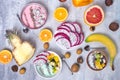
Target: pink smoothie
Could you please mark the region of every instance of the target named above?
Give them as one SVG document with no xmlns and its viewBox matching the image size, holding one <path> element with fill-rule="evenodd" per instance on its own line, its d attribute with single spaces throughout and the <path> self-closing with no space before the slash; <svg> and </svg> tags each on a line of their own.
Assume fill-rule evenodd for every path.
<svg viewBox="0 0 120 80">
<path fill-rule="evenodd" d="M 26 27 L 34 29 L 42 27 L 45 23 L 47 18 L 47 12 L 45 8 L 41 5 L 37 3 L 31 3 L 25 7 L 24 8 L 21 14 L 21 19 L 24 25 L 26 25 Z"/>
</svg>

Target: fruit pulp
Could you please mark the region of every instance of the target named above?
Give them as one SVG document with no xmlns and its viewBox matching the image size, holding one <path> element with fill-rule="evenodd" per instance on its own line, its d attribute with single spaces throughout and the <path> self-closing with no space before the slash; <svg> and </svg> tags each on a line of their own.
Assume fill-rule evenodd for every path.
<svg viewBox="0 0 120 80">
<path fill-rule="evenodd" d="M 56 9 L 54 13 L 54 17 L 56 20 L 62 22 L 60 21 L 65 21 L 67 19 L 68 15 L 68 11 L 63 7 L 60 7 Z"/>
<path fill-rule="evenodd" d="M 10 51 L 6 50 L 2 50 L 0 53 L 0 63 L 6 64 L 10 62 L 12 59 L 12 55 Z"/>
<path fill-rule="evenodd" d="M 52 38 L 52 34 L 51 30 L 48 29 L 44 29 L 40 32 L 39 37 L 42 42 L 49 42 Z"/>
</svg>

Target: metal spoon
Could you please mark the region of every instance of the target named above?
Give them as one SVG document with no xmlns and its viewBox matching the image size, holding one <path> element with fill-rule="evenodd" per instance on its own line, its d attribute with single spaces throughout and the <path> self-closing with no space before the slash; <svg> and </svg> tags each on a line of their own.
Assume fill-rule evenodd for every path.
<svg viewBox="0 0 120 80">
<path fill-rule="evenodd" d="M 17 15 L 17 17 L 22 24 L 21 18 L 20 17 L 19 14 L 16 14 Z M 22 25 L 23 25 L 23 24 Z"/>
<path fill-rule="evenodd" d="M 68 64 L 65 60 L 64 56 L 62 59 L 70 71 L 71 71 L 71 72 L 73 76 L 73 71 L 72 73 L 71 69 Z"/>
<path fill-rule="evenodd" d="M 106 49 L 106 47 L 90 47 L 90 49 Z"/>
</svg>

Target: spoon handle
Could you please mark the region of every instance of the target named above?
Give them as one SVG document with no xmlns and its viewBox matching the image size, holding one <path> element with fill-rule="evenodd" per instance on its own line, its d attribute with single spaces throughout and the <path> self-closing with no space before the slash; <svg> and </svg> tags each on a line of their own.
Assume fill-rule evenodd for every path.
<svg viewBox="0 0 120 80">
<path fill-rule="evenodd" d="M 107 49 L 104 47 L 90 47 L 90 49 Z"/>
<path fill-rule="evenodd" d="M 16 14 L 18 19 L 19 19 L 20 23 L 21 22 L 21 18 L 20 18 L 19 14 Z"/>
<path fill-rule="evenodd" d="M 17 15 L 17 17 L 23 26 L 25 26 L 22 22 L 21 18 L 20 18 L 19 14 L 15 14 Z"/>
<path fill-rule="evenodd" d="M 71 71 L 71 72 L 73 76 L 73 73 L 70 68 L 66 61 L 63 59 L 64 62 L 70 71 Z"/>
</svg>

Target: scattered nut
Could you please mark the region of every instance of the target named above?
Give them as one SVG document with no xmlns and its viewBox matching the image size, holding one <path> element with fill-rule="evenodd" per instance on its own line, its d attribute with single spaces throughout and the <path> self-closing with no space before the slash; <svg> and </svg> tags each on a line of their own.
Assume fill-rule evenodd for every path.
<svg viewBox="0 0 120 80">
<path fill-rule="evenodd" d="M 83 48 L 87 51 L 90 51 L 90 47 L 91 46 L 87 45 Z"/>
<path fill-rule="evenodd" d="M 17 72 L 18 70 L 18 66 L 17 65 L 13 65 L 11 68 L 13 72 Z"/>
<path fill-rule="evenodd" d="M 79 54 L 83 53 L 82 52 L 82 48 L 78 49 L 77 49 L 76 53 Z"/>
<path fill-rule="evenodd" d="M 44 49 L 48 49 L 49 47 L 49 43 L 47 42 L 45 43 L 44 44 Z"/>
<path fill-rule="evenodd" d="M 64 2 L 68 0 L 59 0 L 60 2 Z"/>
<path fill-rule="evenodd" d="M 64 56 L 66 58 L 70 58 L 71 54 L 70 52 L 66 52 Z"/>
<path fill-rule="evenodd" d="M 113 0 L 105 0 L 106 7 L 107 6 L 109 6 L 113 4 Z"/>
<path fill-rule="evenodd" d="M 113 22 L 109 25 L 109 29 L 113 31 L 114 31 L 118 30 L 119 26 L 119 24 L 115 22 Z"/>
<path fill-rule="evenodd" d="M 26 72 L 26 68 L 24 67 L 20 69 L 19 72 L 20 74 L 24 74 Z"/>
<path fill-rule="evenodd" d="M 91 28 L 90 26 L 90 31 L 95 31 L 95 27 L 93 25 Z"/>
<path fill-rule="evenodd" d="M 71 71 L 74 72 L 78 72 L 80 68 L 80 65 L 76 63 L 74 63 L 71 68 Z"/>
<path fill-rule="evenodd" d="M 81 64 L 83 63 L 83 57 L 81 56 L 77 58 L 77 62 Z"/>
</svg>

